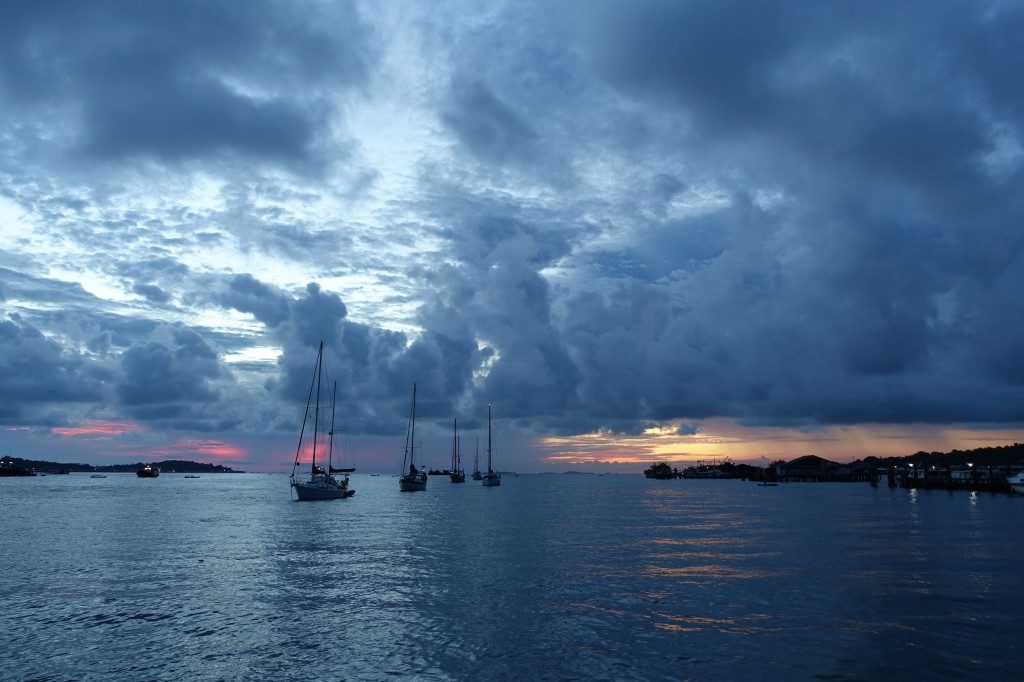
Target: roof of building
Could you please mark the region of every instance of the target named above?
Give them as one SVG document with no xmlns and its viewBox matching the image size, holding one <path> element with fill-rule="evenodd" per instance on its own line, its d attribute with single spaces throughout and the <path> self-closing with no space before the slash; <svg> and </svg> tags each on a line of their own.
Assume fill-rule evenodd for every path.
<svg viewBox="0 0 1024 682">
<path fill-rule="evenodd" d="M 815 455 L 805 455 L 792 460 L 785 464 L 789 467 L 827 468 L 840 466 L 840 463 L 828 460 Z"/>
</svg>

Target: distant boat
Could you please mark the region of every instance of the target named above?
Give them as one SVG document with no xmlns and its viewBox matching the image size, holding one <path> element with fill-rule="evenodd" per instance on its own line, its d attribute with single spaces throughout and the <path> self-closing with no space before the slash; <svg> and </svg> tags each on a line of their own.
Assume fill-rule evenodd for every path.
<svg viewBox="0 0 1024 682">
<path fill-rule="evenodd" d="M 427 483 L 427 475 L 422 463 L 418 469 L 415 464 L 415 430 L 416 408 L 416 384 L 414 384 L 409 422 L 404 450 L 400 479 L 400 491 L 404 492 L 417 491 L 424 491 Z"/>
<path fill-rule="evenodd" d="M 460 483 L 465 482 L 466 478 L 465 472 L 462 467 L 460 453 L 460 439 L 458 435 L 457 424 L 457 419 L 453 421 L 453 442 L 452 459 L 450 479 L 453 483 Z"/>
<path fill-rule="evenodd" d="M 343 499 L 351 496 L 356 492 L 349 489 L 349 475 L 355 467 L 338 469 L 332 468 L 335 404 L 338 384 L 334 381 L 331 402 L 331 429 L 325 434 L 320 434 L 319 427 L 324 345 L 321 340 L 305 409 L 293 468 L 290 478 L 290 485 L 295 491 L 299 501 Z M 314 405 L 313 420 L 313 438 L 307 444 L 311 449 L 311 466 L 308 481 L 296 477 L 296 470 L 300 464 L 300 458 L 303 453 L 303 441 L 311 405 Z M 317 464 L 317 449 L 323 436 L 327 436 L 327 469 Z M 339 480 L 334 477 L 333 473 L 344 473 L 344 477 Z M 312 399 L 314 390 L 316 391 L 315 404 Z"/>
<path fill-rule="evenodd" d="M 476 439 L 476 446 L 474 458 L 474 470 L 472 476 L 473 480 L 482 480 L 483 475 L 479 469 L 479 436 Z"/>
<path fill-rule="evenodd" d="M 140 478 L 155 478 L 159 476 L 160 472 L 159 467 L 151 464 L 147 464 L 136 471 L 136 475 Z"/>
<path fill-rule="evenodd" d="M 105 478 L 108 476 L 104 474 L 93 474 L 89 477 L 98 479 Z"/>
<path fill-rule="evenodd" d="M 759 486 L 763 487 L 767 487 L 778 486 L 777 482 L 766 481 L 762 481 L 757 484 Z"/>
<path fill-rule="evenodd" d="M 1024 471 L 1020 471 L 1016 476 L 1008 478 L 1008 482 L 1012 493 L 1024 494 Z"/>
<path fill-rule="evenodd" d="M 189 479 L 197 479 L 201 477 L 198 475 L 185 475 L 184 478 Z"/>
<path fill-rule="evenodd" d="M 487 472 L 482 479 L 482 485 L 486 487 L 496 486 L 500 486 L 501 480 L 501 476 L 500 472 L 494 471 L 492 467 L 492 446 L 491 423 L 491 406 L 489 403 L 488 408 L 488 436 L 487 459 Z"/>
</svg>

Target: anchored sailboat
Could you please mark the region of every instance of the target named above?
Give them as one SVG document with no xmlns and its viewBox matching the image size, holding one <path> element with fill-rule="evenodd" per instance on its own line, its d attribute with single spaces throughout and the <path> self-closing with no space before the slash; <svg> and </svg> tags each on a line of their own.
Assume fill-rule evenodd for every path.
<svg viewBox="0 0 1024 682">
<path fill-rule="evenodd" d="M 450 478 L 453 483 L 461 483 L 466 481 L 465 472 L 461 465 L 460 448 L 460 440 L 457 428 L 457 419 L 453 421 L 453 444 L 451 468 Z"/>
<path fill-rule="evenodd" d="M 421 462 L 419 469 L 415 464 L 415 430 L 416 408 L 416 384 L 414 384 L 409 423 L 403 456 L 402 471 L 400 478 L 400 491 L 404 492 L 411 491 L 424 491 L 427 483 L 427 473 Z"/>
<path fill-rule="evenodd" d="M 356 491 L 349 489 L 349 475 L 356 468 L 332 468 L 335 409 L 337 382 L 333 383 L 331 403 L 331 421 L 330 430 L 325 434 L 320 433 L 320 406 L 323 366 L 323 342 L 321 341 L 306 406 L 290 482 L 300 501 L 340 499 L 352 496 Z M 295 473 L 300 464 L 300 458 L 303 453 L 303 443 L 311 405 L 314 405 L 313 416 L 313 438 L 306 445 L 311 448 L 311 467 L 308 481 L 298 478 Z M 321 440 L 326 437 L 327 442 L 327 469 L 317 463 L 318 446 L 323 447 Z M 334 477 L 335 473 L 345 474 L 340 480 Z M 313 397 L 314 389 L 316 393 L 316 399 L 314 404 Z"/>
<path fill-rule="evenodd" d="M 482 486 L 500 486 L 501 476 L 499 472 L 493 471 L 492 466 L 492 446 L 491 423 L 491 406 L 489 403 L 488 408 L 488 435 L 487 458 L 487 473 L 482 477 Z"/>
</svg>

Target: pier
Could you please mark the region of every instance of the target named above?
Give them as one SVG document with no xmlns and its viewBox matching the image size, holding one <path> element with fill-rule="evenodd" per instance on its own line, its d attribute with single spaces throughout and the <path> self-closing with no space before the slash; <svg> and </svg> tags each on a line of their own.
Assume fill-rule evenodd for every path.
<svg viewBox="0 0 1024 682">
<path fill-rule="evenodd" d="M 884 473 L 889 487 L 901 487 L 907 489 L 923 489 L 958 490 L 980 492 L 1011 493 L 1007 479 L 1010 472 L 1003 467 L 989 467 L 982 469 L 971 467 L 964 469 L 950 469 L 935 467 L 915 467 L 911 465 L 906 468 L 890 468 Z"/>
</svg>

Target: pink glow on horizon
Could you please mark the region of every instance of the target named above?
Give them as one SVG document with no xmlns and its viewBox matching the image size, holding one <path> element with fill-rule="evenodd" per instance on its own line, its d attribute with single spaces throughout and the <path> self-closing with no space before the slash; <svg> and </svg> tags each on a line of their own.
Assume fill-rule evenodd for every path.
<svg viewBox="0 0 1024 682">
<path fill-rule="evenodd" d="M 169 442 L 144 442 L 122 443 L 116 447 L 116 457 L 121 458 L 138 458 L 146 460 L 167 459 L 190 459 L 201 457 L 227 462 L 248 462 L 251 453 L 245 448 L 225 441 L 190 438 L 182 438 Z"/>
<path fill-rule="evenodd" d="M 237 445 L 223 441 L 196 439 L 180 439 L 171 443 L 146 447 L 145 451 L 151 455 L 173 458 L 188 456 L 205 455 L 219 460 L 234 461 L 242 461 L 247 459 L 249 455 L 247 450 Z"/>
<path fill-rule="evenodd" d="M 98 439 L 110 438 L 128 433 L 146 431 L 144 427 L 136 423 L 129 421 L 88 420 L 78 427 L 54 427 L 52 432 L 62 437 Z"/>
</svg>

